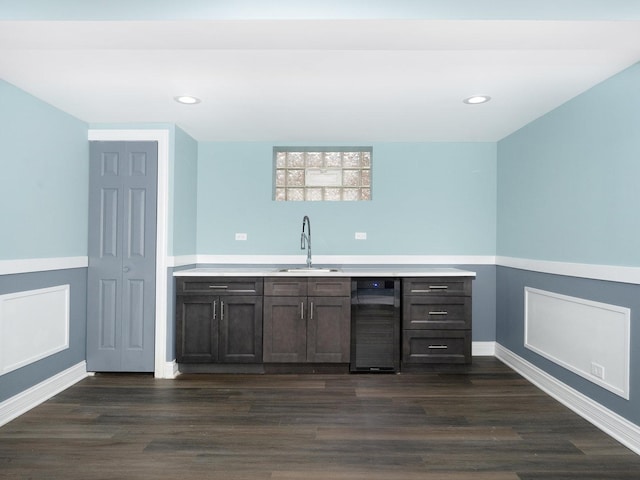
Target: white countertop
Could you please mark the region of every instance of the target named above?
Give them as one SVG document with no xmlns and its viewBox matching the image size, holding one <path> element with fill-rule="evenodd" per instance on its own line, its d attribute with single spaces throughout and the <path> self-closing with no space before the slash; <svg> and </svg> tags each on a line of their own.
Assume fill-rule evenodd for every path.
<svg viewBox="0 0 640 480">
<path fill-rule="evenodd" d="M 411 266 L 357 266 L 325 267 L 329 268 L 337 268 L 337 271 L 315 270 L 307 270 L 303 268 L 295 271 L 280 271 L 285 268 L 293 268 L 287 266 L 267 265 L 265 266 L 252 266 L 242 267 L 236 266 L 204 267 L 175 271 L 173 276 L 232 276 L 236 277 L 241 276 L 269 277 L 288 276 L 301 277 L 310 276 L 346 277 L 476 277 L 475 272 L 452 268 L 447 268 Z M 324 269 L 324 266 L 317 266 Z"/>
</svg>

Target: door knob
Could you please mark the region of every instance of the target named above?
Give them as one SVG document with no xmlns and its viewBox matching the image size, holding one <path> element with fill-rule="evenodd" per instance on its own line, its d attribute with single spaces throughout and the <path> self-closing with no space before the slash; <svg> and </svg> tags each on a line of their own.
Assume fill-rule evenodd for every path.
<svg viewBox="0 0 640 480">
<path fill-rule="evenodd" d="M 128 273 L 130 270 L 130 268 L 125 266 L 124 268 L 123 266 L 123 271 L 124 273 Z"/>
</svg>

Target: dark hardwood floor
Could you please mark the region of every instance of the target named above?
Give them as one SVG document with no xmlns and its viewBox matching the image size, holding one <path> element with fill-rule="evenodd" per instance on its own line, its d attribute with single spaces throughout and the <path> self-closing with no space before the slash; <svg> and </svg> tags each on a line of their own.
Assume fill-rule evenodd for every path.
<svg viewBox="0 0 640 480">
<path fill-rule="evenodd" d="M 87 378 L 0 429 L 0 479 L 172 479 L 383 480 L 499 480 L 640 479 L 640 457 L 607 436 L 493 358 L 475 358 L 472 370 L 465 374 L 365 374 L 251 375 L 187 374 L 175 380 L 157 380 L 145 375 L 102 374 Z"/>
</svg>

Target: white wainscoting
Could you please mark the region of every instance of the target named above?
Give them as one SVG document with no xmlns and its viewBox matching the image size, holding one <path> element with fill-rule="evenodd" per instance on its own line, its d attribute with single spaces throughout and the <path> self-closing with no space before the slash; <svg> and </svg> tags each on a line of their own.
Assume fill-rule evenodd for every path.
<svg viewBox="0 0 640 480">
<path fill-rule="evenodd" d="M 62 285 L 54 287 L 0 295 L 0 375 L 24 366 L 61 351 L 69 347 L 70 289 L 70 285 Z"/>
<path fill-rule="evenodd" d="M 629 399 L 630 309 L 527 287 L 525 287 L 525 347 L 604 388 L 626 399 Z"/>
</svg>

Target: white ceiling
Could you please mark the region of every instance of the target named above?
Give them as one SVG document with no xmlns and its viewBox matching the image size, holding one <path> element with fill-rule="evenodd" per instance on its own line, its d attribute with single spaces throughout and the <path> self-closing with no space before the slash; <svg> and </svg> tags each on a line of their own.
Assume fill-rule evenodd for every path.
<svg viewBox="0 0 640 480">
<path fill-rule="evenodd" d="M 175 123 L 197 140 L 306 142 L 443 141 L 497 141 L 582 92 L 640 60 L 640 21 L 424 20 L 373 20 L 227 20 L 193 21 L 0 21 L 0 78 L 89 123 Z M 462 99 L 473 94 L 490 94 L 492 101 L 483 105 L 465 105 Z M 202 99 L 199 105 L 185 106 L 172 101 L 175 95 L 191 94 Z"/>
</svg>

